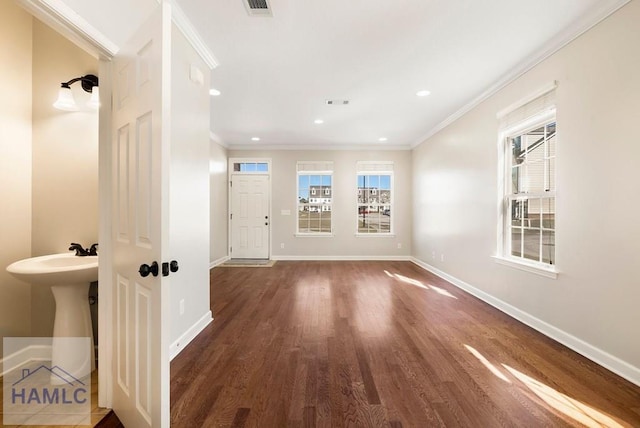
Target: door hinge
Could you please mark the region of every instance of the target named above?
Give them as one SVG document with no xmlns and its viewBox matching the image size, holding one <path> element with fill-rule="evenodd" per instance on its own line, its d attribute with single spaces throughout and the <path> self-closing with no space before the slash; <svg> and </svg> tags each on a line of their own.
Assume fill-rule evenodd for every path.
<svg viewBox="0 0 640 428">
<path fill-rule="evenodd" d="M 232 212 L 230 215 L 230 220 L 232 220 L 233 216 Z"/>
<path fill-rule="evenodd" d="M 230 253 L 232 253 L 232 247 L 230 247 Z"/>
<path fill-rule="evenodd" d="M 232 181 L 230 181 L 230 187 L 232 187 Z"/>
</svg>

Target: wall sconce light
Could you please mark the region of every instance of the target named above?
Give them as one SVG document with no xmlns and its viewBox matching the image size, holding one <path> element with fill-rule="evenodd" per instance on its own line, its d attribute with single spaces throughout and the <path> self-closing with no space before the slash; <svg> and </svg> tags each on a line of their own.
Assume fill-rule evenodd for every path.
<svg viewBox="0 0 640 428">
<path fill-rule="evenodd" d="M 74 83 L 80 81 L 84 91 L 91 93 L 91 97 L 86 105 L 96 110 L 99 106 L 99 89 L 98 85 L 99 81 L 97 76 L 90 74 L 87 75 L 72 79 L 70 81 L 61 83 L 61 87 L 59 91 L 58 98 L 53 105 L 56 109 L 67 111 L 76 111 L 78 108 L 70 87 Z"/>
</svg>

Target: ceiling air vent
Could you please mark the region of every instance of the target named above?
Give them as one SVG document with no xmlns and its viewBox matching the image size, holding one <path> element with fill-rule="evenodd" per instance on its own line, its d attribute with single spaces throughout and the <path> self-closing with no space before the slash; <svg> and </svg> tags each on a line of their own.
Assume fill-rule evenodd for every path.
<svg viewBox="0 0 640 428">
<path fill-rule="evenodd" d="M 326 100 L 326 104 L 329 105 L 348 105 L 350 101 L 345 99 L 328 99 L 330 100 Z"/>
<path fill-rule="evenodd" d="M 269 0 L 243 0 L 244 5 L 247 11 L 250 16 L 272 16 L 272 12 L 269 4 Z"/>
</svg>

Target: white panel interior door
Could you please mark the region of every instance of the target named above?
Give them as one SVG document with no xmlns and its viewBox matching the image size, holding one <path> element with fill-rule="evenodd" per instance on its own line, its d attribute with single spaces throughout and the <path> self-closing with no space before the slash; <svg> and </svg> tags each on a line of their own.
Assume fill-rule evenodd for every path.
<svg viewBox="0 0 640 428">
<path fill-rule="evenodd" d="M 170 37 L 171 21 L 169 4 L 163 2 L 126 45 L 121 48 L 113 63 L 113 123 L 112 196 L 113 218 L 112 247 L 114 292 L 112 297 L 114 311 L 112 327 L 113 347 L 113 409 L 126 427 L 160 427 L 169 425 L 169 335 L 168 278 L 151 274 L 143 278 L 138 271 L 142 264 L 150 265 L 156 260 L 160 266 L 168 248 L 168 163 L 169 125 L 168 108 Z"/>
<path fill-rule="evenodd" d="M 234 175 L 232 179 L 231 195 L 232 201 L 231 224 L 232 242 L 231 255 L 232 259 L 269 259 L 269 204 L 270 200 L 268 175 Z"/>
</svg>

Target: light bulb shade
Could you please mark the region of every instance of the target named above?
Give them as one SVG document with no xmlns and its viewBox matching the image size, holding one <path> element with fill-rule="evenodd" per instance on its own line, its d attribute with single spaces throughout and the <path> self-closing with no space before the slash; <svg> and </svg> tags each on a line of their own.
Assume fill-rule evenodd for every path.
<svg viewBox="0 0 640 428">
<path fill-rule="evenodd" d="M 100 107 L 99 92 L 99 87 L 95 85 L 92 89 L 91 96 L 88 102 L 87 101 L 87 106 L 91 108 L 96 110 Z"/>
<path fill-rule="evenodd" d="M 58 98 L 53 105 L 57 109 L 67 111 L 75 111 L 78 109 L 73 95 L 69 87 L 61 87 L 59 91 Z"/>
</svg>

